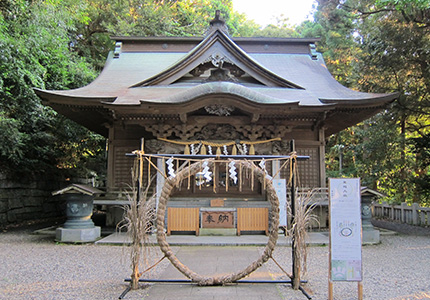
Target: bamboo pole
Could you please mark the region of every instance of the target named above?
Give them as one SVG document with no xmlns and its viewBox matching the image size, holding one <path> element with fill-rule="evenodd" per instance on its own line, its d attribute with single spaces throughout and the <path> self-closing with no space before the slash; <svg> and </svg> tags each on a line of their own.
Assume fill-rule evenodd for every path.
<svg viewBox="0 0 430 300">
<path fill-rule="evenodd" d="M 362 281 L 359 281 L 358 284 L 358 300 L 363 300 L 363 285 Z"/>
<path fill-rule="evenodd" d="M 292 275 L 293 289 L 297 290 L 300 286 L 300 262 L 298 261 L 299 255 L 297 255 L 298 248 L 296 244 L 297 230 L 297 226 L 295 225 L 296 205 L 296 178 L 295 174 L 296 168 L 296 160 L 293 156 L 291 160 L 292 168 L 291 193 L 291 208 L 292 214 L 291 223 L 293 224 L 292 239 Z M 295 151 L 295 142 L 296 141 L 292 140 L 290 145 L 290 149 L 293 154 Z"/>
</svg>

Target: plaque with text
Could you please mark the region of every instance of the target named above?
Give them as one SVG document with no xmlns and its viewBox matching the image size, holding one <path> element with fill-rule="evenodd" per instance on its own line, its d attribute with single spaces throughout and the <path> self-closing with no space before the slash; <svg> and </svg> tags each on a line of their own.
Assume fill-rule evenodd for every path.
<svg viewBox="0 0 430 300">
<path fill-rule="evenodd" d="M 234 228 L 234 211 L 203 211 L 202 214 L 202 228 Z"/>
</svg>

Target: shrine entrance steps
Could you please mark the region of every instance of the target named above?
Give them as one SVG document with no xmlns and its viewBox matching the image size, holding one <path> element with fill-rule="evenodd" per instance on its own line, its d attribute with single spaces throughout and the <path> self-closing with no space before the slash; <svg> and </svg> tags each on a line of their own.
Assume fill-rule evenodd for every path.
<svg viewBox="0 0 430 300">
<path fill-rule="evenodd" d="M 200 236 L 235 236 L 237 235 L 237 231 L 236 228 L 200 228 L 199 233 Z"/>
</svg>

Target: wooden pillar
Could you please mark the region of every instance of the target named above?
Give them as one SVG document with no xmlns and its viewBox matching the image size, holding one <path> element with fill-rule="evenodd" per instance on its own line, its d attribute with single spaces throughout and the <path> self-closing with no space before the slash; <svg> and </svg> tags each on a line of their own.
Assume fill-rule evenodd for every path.
<svg viewBox="0 0 430 300">
<path fill-rule="evenodd" d="M 115 132 L 114 126 L 109 126 L 109 132 L 107 144 L 107 153 L 108 151 L 107 160 L 107 189 L 110 190 L 114 188 L 114 152 L 115 154 L 114 143 L 115 135 L 114 130 Z"/>
<path fill-rule="evenodd" d="M 320 165 L 319 163 L 320 168 L 319 172 L 320 182 L 320 187 L 326 188 L 326 176 L 325 157 L 325 131 L 324 127 L 323 127 L 319 129 L 319 155 Z"/>
<path fill-rule="evenodd" d="M 275 175 L 277 176 L 273 178 L 275 179 L 281 179 L 279 170 L 281 166 L 280 165 L 281 162 L 278 160 L 273 160 L 272 163 L 272 176 L 276 176 Z"/>
<path fill-rule="evenodd" d="M 300 285 L 300 262 L 298 259 L 296 243 L 297 229 L 295 225 L 292 234 L 292 285 L 295 290 L 299 289 Z M 295 221 L 296 211 L 296 189 L 294 169 L 296 164 L 296 159 L 294 158 L 290 161 L 293 166 L 293 171 L 291 183 L 291 224 L 293 225 Z M 292 140 L 290 145 L 290 149 L 291 153 L 295 153 L 295 142 L 296 141 Z"/>
<path fill-rule="evenodd" d="M 161 192 L 164 186 L 165 182 L 165 177 L 164 177 L 166 173 L 165 170 L 165 164 L 164 159 L 160 158 L 157 158 L 157 168 L 163 173 L 157 172 L 156 179 L 156 190 L 157 194 L 156 199 L 156 206 L 158 210 L 158 205 L 161 194 Z"/>
</svg>

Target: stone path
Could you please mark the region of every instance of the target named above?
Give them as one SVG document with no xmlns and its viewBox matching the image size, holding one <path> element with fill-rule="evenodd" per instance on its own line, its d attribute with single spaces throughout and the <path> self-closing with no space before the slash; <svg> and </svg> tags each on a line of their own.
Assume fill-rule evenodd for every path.
<svg viewBox="0 0 430 300">
<path fill-rule="evenodd" d="M 173 284 L 157 283 L 150 288 L 146 299 L 185 299 L 190 300 L 227 299 L 283 299 L 278 288 L 279 284 L 266 284 L 258 283 L 252 284 L 246 283 L 230 284 L 225 286 L 205 287 L 201 287 L 193 283 L 179 284 Z M 203 246 L 201 247 L 181 247 L 176 255 L 179 260 L 191 269 L 201 275 L 210 276 L 219 276 L 239 271 L 244 269 L 261 255 L 256 247 L 227 247 Z M 172 265 L 169 265 L 159 278 L 166 279 L 188 279 Z M 272 280 L 271 276 L 264 264 L 247 278 L 247 280 Z"/>
</svg>

